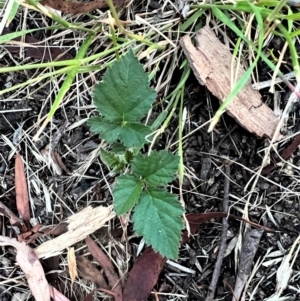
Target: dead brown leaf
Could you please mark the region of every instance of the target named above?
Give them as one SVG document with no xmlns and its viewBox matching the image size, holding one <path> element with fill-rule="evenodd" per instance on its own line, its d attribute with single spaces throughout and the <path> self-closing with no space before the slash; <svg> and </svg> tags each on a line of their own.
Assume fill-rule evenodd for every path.
<svg viewBox="0 0 300 301">
<path fill-rule="evenodd" d="M 33 58 L 41 60 L 42 62 L 49 61 L 49 62 L 53 61 L 66 60 L 73 59 L 73 56 L 68 53 L 63 51 L 58 47 L 54 47 L 49 44 L 49 48 L 45 43 L 40 41 L 29 35 L 25 35 L 25 45 L 12 44 L 14 45 L 5 44 L 4 46 L 10 53 L 14 54 L 19 55 L 21 46 L 24 51 L 24 58 Z M 3 30 L 3 34 L 7 34 L 13 32 L 6 28 Z M 12 40 L 19 42 L 21 41 L 21 36 Z"/>
<path fill-rule="evenodd" d="M 28 237 L 29 238 L 32 234 L 32 231 L 26 231 L 28 232 L 24 232 L 20 234 L 16 237 L 18 237 L 18 240 L 19 242 L 26 241 Z"/>
<path fill-rule="evenodd" d="M 236 219 L 244 222 L 249 224 L 256 228 L 269 232 L 274 232 L 276 231 L 268 227 L 255 223 L 251 221 L 235 215 L 228 214 L 225 212 L 207 212 L 205 213 L 195 213 L 186 215 L 186 217 L 188 221 L 190 226 L 191 234 L 195 234 L 198 230 L 201 223 L 208 221 L 214 218 L 225 217 Z M 185 238 L 185 234 L 184 232 L 182 239 L 183 237 L 183 243 L 187 241 Z"/>
<path fill-rule="evenodd" d="M 83 256 L 76 256 L 77 268 L 81 277 L 87 280 L 94 282 L 101 288 L 109 289 L 108 288 L 108 286 L 103 276 L 96 266 L 85 257 Z"/>
<path fill-rule="evenodd" d="M 166 258 L 155 252 L 149 246 L 143 253 L 136 261 L 133 266 L 131 270 L 123 292 L 123 301 L 135 301 L 146 300 L 156 283 L 166 261 Z"/>
<path fill-rule="evenodd" d="M 52 235 L 54 236 L 58 236 L 62 234 L 67 232 L 68 230 L 68 223 L 63 222 L 57 225 L 51 226 L 45 226 L 40 229 L 40 233 L 41 232 L 44 234 Z"/>
<path fill-rule="evenodd" d="M 30 216 L 29 201 L 27 185 L 23 163 L 22 158 L 19 153 L 16 154 L 15 163 L 15 184 L 16 198 L 17 208 L 20 215 L 23 219 L 24 221 L 28 221 L 30 220 Z"/>
<path fill-rule="evenodd" d="M 47 281 L 48 279 L 49 284 L 54 284 L 56 281 L 58 277 L 59 265 L 60 260 L 59 256 L 53 256 L 53 257 L 46 259 L 43 260 L 42 263 L 46 276 Z"/>
<path fill-rule="evenodd" d="M 280 157 L 284 160 L 285 160 L 292 156 L 292 155 L 296 150 L 300 144 L 300 134 L 297 134 L 289 146 L 284 149 L 280 154 Z M 277 167 L 276 163 L 271 163 L 263 168 L 261 174 L 264 175 L 265 175 L 273 171 Z M 279 162 L 279 160 L 276 161 Z"/>
<path fill-rule="evenodd" d="M 206 26 L 197 32 L 195 39 L 196 43 L 196 48 L 192 43 L 191 38 L 187 35 L 181 38 L 180 42 L 185 54 L 196 77 L 200 84 L 206 86 L 212 94 L 216 96 L 222 103 L 229 94 L 233 83 L 231 81 L 231 69 L 232 55 L 225 45 L 221 43 L 209 26 Z M 273 138 L 279 119 L 267 105 L 262 102 L 260 93 L 253 89 L 249 81 L 234 99 L 226 108 L 227 112 L 235 118 L 237 122 L 250 132 L 255 134 L 260 137 L 266 136 L 270 138 Z M 238 79 L 246 72 L 241 66 L 237 69 Z M 282 137 L 276 137 L 277 140 Z"/>
<path fill-rule="evenodd" d="M 93 10 L 105 8 L 109 7 L 108 6 L 105 0 L 101 1 L 82 2 L 78 1 L 50 0 L 44 0 L 40 2 L 42 3 L 41 4 L 48 6 L 54 9 L 62 12 L 68 14 L 74 15 L 87 13 Z M 114 5 L 119 6 L 123 5 L 129 0 L 113 0 Z"/>
<path fill-rule="evenodd" d="M 61 223 L 57 225 L 45 226 L 40 225 L 42 224 L 38 224 L 38 226 L 36 229 L 32 229 L 31 234 L 26 240 L 26 243 L 29 244 L 35 241 L 37 238 L 46 234 L 51 235 L 57 236 L 67 232 L 68 230 L 67 228 L 68 224 L 66 223 Z M 21 236 L 21 237 L 25 238 L 22 236 Z"/>
<path fill-rule="evenodd" d="M 122 301 L 122 289 L 120 281 L 118 276 L 114 269 L 114 267 L 111 262 L 105 254 L 92 239 L 88 236 L 86 239 L 86 243 L 89 250 L 93 256 L 104 270 L 106 276 L 111 287 L 113 292 L 117 293 L 118 294 L 114 297 L 115 301 Z"/>
<path fill-rule="evenodd" d="M 123 291 L 123 301 L 135 301 L 146 300 L 157 281 L 160 274 L 167 259 L 155 252 L 154 252 L 152 248 L 147 248 L 134 264 L 129 274 L 129 276 Z M 272 229 L 259 225 L 234 215 L 229 215 L 224 212 L 208 212 L 206 213 L 197 213 L 186 215 L 188 221 L 191 234 L 196 234 L 201 224 L 214 218 L 225 217 L 233 218 L 244 221 L 263 230 L 275 232 Z M 185 230 L 182 235 L 181 245 L 182 244 L 186 243 L 190 237 L 187 231 Z"/>
<path fill-rule="evenodd" d="M 30 289 L 32 294 L 37 301 L 50 301 L 50 292 L 49 285 L 45 277 L 44 271 L 42 266 L 39 260 L 34 251 L 23 242 L 22 243 L 17 241 L 13 238 L 3 237 L 5 236 L 0 236 L 0 246 L 5 246 L 10 245 L 17 249 L 16 260 L 25 275 Z"/>
</svg>

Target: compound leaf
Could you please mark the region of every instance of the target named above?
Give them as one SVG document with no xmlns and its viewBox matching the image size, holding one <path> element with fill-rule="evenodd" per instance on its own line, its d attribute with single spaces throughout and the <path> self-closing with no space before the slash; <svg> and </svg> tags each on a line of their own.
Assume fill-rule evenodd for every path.
<svg viewBox="0 0 300 301">
<path fill-rule="evenodd" d="M 117 178 L 117 182 L 113 190 L 112 195 L 113 193 L 115 211 L 119 215 L 126 213 L 136 204 L 141 194 L 143 186 L 143 183 L 138 179 L 132 175 L 122 175 Z"/>
<path fill-rule="evenodd" d="M 98 133 L 101 137 L 109 143 L 113 143 L 119 139 L 123 143 L 125 147 L 130 148 L 135 147 L 140 148 L 148 141 L 144 138 L 152 132 L 149 127 L 139 123 L 124 123 L 124 124 L 117 122 L 108 121 L 104 118 L 100 117 L 93 117 L 88 120 L 87 124 L 89 125 L 91 129 L 94 133 Z"/>
<path fill-rule="evenodd" d="M 132 51 L 130 51 L 111 66 L 106 72 L 101 83 L 97 84 L 93 92 L 93 99 L 98 110 L 104 118 L 110 121 L 129 122 L 138 122 L 149 110 L 156 97 L 156 92 L 149 87 L 148 75 L 144 71 L 143 67 L 134 55 Z"/>
<path fill-rule="evenodd" d="M 120 154 L 123 153 L 127 150 L 125 146 L 123 144 L 119 143 L 115 143 L 111 149 L 111 153 L 112 152 L 116 154 Z"/>
<path fill-rule="evenodd" d="M 145 241 L 149 245 L 151 245 L 154 250 L 164 256 L 171 259 L 175 259 L 178 257 L 179 243 L 181 236 L 181 231 L 183 228 L 183 222 L 181 218 L 184 210 L 176 197 L 167 191 L 156 188 L 150 188 L 147 190 L 142 192 L 140 200 L 136 206 L 133 216 L 134 228 L 138 235 L 142 235 Z"/>
<path fill-rule="evenodd" d="M 148 156 L 143 156 L 142 154 L 138 154 L 132 161 L 133 173 L 135 173 L 142 177 L 149 185 L 163 185 L 173 180 L 174 175 L 177 170 L 179 162 L 179 156 L 174 155 L 165 150 L 158 152 L 154 151 Z"/>
<path fill-rule="evenodd" d="M 121 154 L 119 155 L 118 155 L 112 152 L 108 151 L 104 149 L 101 149 L 100 154 L 102 160 L 107 166 L 113 170 L 113 172 L 118 172 L 124 169 L 127 164 L 125 157 L 126 156 Z"/>
<path fill-rule="evenodd" d="M 119 138 L 120 134 L 121 128 L 119 123 L 113 123 L 104 119 L 105 118 L 99 117 L 91 117 L 87 122 L 88 126 L 90 127 L 91 131 L 98 134 L 105 140 L 109 143 L 113 143 Z"/>
<path fill-rule="evenodd" d="M 131 148 L 135 147 L 140 148 L 147 142 L 145 138 L 145 137 L 151 133 L 151 131 L 149 127 L 139 123 L 126 123 L 121 129 L 120 136 L 120 140 L 127 148 Z"/>
<path fill-rule="evenodd" d="M 150 128 L 140 123 L 140 120 L 149 110 L 156 97 L 156 92 L 149 87 L 148 76 L 144 71 L 142 66 L 131 50 L 111 66 L 104 75 L 103 82 L 96 85 L 93 94 L 94 103 L 102 116 L 89 119 L 88 124 L 93 132 L 97 133 L 102 138 L 111 144 L 118 140 L 128 148 L 141 148 L 146 142 L 145 137 L 151 133 Z"/>
</svg>

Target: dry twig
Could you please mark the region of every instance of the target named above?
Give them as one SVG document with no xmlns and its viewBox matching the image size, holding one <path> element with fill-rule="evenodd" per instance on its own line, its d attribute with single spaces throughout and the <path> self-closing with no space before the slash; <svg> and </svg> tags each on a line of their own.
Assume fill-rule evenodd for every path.
<svg viewBox="0 0 300 301">
<path fill-rule="evenodd" d="M 227 217 L 223 217 L 222 220 L 222 231 L 219 251 L 214 270 L 207 297 L 206 296 L 206 301 L 212 301 L 214 297 L 220 273 L 223 260 L 227 245 L 226 242 L 227 238 L 228 222 Z M 230 182 L 229 178 L 230 170 L 230 166 L 227 164 L 225 164 L 225 172 L 224 189 L 223 206 L 223 210 L 224 212 L 228 212 L 229 193 Z"/>
<path fill-rule="evenodd" d="M 251 273 L 251 270 L 254 257 L 258 248 L 261 237 L 264 231 L 260 229 L 254 229 L 249 231 L 245 234 L 239 259 L 238 275 L 237 276 L 234 292 L 233 301 L 239 300 L 242 293 L 245 285 Z"/>
</svg>

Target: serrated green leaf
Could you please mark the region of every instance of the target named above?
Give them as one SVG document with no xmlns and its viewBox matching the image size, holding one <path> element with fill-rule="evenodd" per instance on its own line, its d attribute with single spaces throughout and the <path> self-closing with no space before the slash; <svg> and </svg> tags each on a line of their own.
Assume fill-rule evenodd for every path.
<svg viewBox="0 0 300 301">
<path fill-rule="evenodd" d="M 142 182 L 138 179 L 132 175 L 122 175 L 117 178 L 117 182 L 113 190 L 114 205 L 116 213 L 119 215 L 126 213 L 136 204 L 141 194 L 141 193 L 143 186 Z"/>
<path fill-rule="evenodd" d="M 109 143 L 113 143 L 119 138 L 121 129 L 119 124 L 114 123 L 107 121 L 103 118 L 99 117 L 91 117 L 87 122 L 88 126 L 90 127 L 91 131 L 98 134 L 105 140 Z"/>
<path fill-rule="evenodd" d="M 102 161 L 110 168 L 115 172 L 119 172 L 119 171 L 123 170 L 127 163 L 124 155 L 116 155 L 115 153 L 108 151 L 104 149 L 101 149 L 100 154 Z"/>
<path fill-rule="evenodd" d="M 127 123 L 121 128 L 120 139 L 120 140 L 126 147 L 131 148 L 135 147 L 140 148 L 147 142 L 145 138 L 145 137 L 151 133 L 151 131 L 149 127 L 139 123 Z"/>
<path fill-rule="evenodd" d="M 165 150 L 158 152 L 154 151 L 148 156 L 143 156 L 142 154 L 138 154 L 133 160 L 132 163 L 133 173 L 135 173 L 142 177 L 149 185 L 164 185 L 173 180 L 174 175 L 177 170 L 179 162 L 179 156 L 174 155 Z"/>
<path fill-rule="evenodd" d="M 103 82 L 96 85 L 93 93 L 93 97 L 96 107 L 105 119 L 110 121 L 129 122 L 138 122 L 149 110 L 156 97 L 156 93 L 154 89 L 149 88 L 148 76 L 144 71 L 143 67 L 134 55 L 132 51 L 129 52 L 116 62 L 108 69 L 103 78 Z"/>
<path fill-rule="evenodd" d="M 131 163 L 131 162 L 133 158 L 133 153 L 131 151 L 127 150 L 126 150 L 124 154 L 125 160 L 128 164 Z"/>
<path fill-rule="evenodd" d="M 133 216 L 134 228 L 138 235 L 142 235 L 146 243 L 151 246 L 156 251 L 170 259 L 176 259 L 178 256 L 179 244 L 183 227 L 182 215 L 184 211 L 183 208 L 175 196 L 168 192 L 157 188 L 151 188 L 146 191 L 143 191 L 139 202 L 136 206 Z"/>
<path fill-rule="evenodd" d="M 126 148 L 123 144 L 119 143 L 115 143 L 112 148 L 111 151 L 112 152 L 116 154 L 124 153 L 127 149 Z"/>
<path fill-rule="evenodd" d="M 114 143 L 119 139 L 125 147 L 130 148 L 136 147 L 140 148 L 148 141 L 144 138 L 152 132 L 149 127 L 139 123 L 131 123 L 127 122 L 123 124 L 117 121 L 115 122 L 109 121 L 104 118 L 100 117 L 91 117 L 87 123 L 90 127 L 93 132 L 98 134 L 105 140 L 109 143 Z"/>
<path fill-rule="evenodd" d="M 116 155 L 120 155 L 124 156 L 124 159 L 127 164 L 131 163 L 132 159 L 133 159 L 134 155 L 132 151 L 133 150 L 128 150 L 124 145 L 120 143 L 116 143 L 112 148 L 110 151 Z"/>
</svg>

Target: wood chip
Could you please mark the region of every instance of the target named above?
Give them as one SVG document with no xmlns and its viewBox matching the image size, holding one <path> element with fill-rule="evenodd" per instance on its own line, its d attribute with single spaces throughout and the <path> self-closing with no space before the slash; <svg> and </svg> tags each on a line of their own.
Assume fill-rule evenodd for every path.
<svg viewBox="0 0 300 301">
<path fill-rule="evenodd" d="M 77 271 L 77 267 L 75 255 L 75 251 L 74 247 L 72 247 L 68 249 L 67 259 L 68 263 L 69 272 L 72 284 L 73 284 L 78 276 Z"/>
<path fill-rule="evenodd" d="M 219 41 L 209 26 L 205 26 L 195 35 L 196 48 L 192 43 L 191 38 L 187 35 L 181 38 L 180 42 L 185 54 L 189 61 L 191 67 L 197 79 L 201 85 L 205 85 L 213 95 L 223 102 L 229 94 L 232 85 L 231 80 L 231 67 L 232 55 L 226 46 Z M 268 106 L 264 104 L 258 91 L 252 89 L 251 83 L 249 81 L 231 103 L 227 106 L 227 112 L 242 126 L 250 132 L 255 134 L 259 137 L 267 136 L 268 138 L 272 138 L 279 121 L 279 119 Z M 241 67 L 238 68 L 238 79 L 244 74 L 245 70 Z"/>
<path fill-rule="evenodd" d="M 105 207 L 101 206 L 94 208 L 89 206 L 84 209 L 78 213 L 73 215 L 66 220 L 68 224 L 68 231 L 60 236 L 46 242 L 41 245 L 35 249 L 35 252 L 39 258 L 43 257 L 44 258 L 52 257 L 52 256 L 60 254 L 63 250 L 82 240 L 87 236 L 102 227 L 106 222 L 115 217 L 115 213 L 113 210 L 113 206 Z"/>
</svg>

